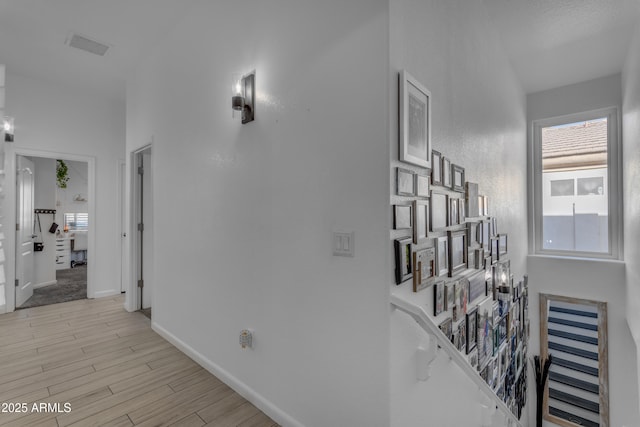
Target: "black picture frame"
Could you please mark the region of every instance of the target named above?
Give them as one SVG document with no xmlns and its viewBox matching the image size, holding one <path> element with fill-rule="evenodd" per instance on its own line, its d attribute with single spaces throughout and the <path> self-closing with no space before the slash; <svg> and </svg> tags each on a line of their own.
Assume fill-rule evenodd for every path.
<svg viewBox="0 0 640 427">
<path fill-rule="evenodd" d="M 475 301 L 481 298 L 486 296 L 486 285 L 485 276 L 484 272 L 480 272 L 469 277 L 469 301 L 471 304 Z"/>
<path fill-rule="evenodd" d="M 403 204 L 399 205 L 393 205 L 393 226 L 395 230 L 412 229 L 413 218 L 412 205 L 408 204 Z"/>
<path fill-rule="evenodd" d="M 451 188 L 451 160 L 443 156 L 442 159 L 442 184 L 444 187 Z"/>
<path fill-rule="evenodd" d="M 407 238 L 397 239 L 394 240 L 395 257 L 396 267 L 395 271 L 396 275 L 396 284 L 399 285 L 413 277 L 412 254 L 412 238 L 408 237 Z"/>
<path fill-rule="evenodd" d="M 465 182 L 465 200 L 467 208 L 466 211 L 468 217 L 472 218 L 476 218 L 481 216 L 479 208 L 478 195 L 479 187 L 477 183 L 469 182 Z"/>
<path fill-rule="evenodd" d="M 506 234 L 499 234 L 498 237 L 498 258 L 501 259 L 505 257 L 507 255 L 508 251 L 508 235 Z"/>
<path fill-rule="evenodd" d="M 465 230 L 460 230 L 456 231 L 448 230 L 449 246 L 449 260 L 450 264 L 449 271 L 449 277 L 452 277 L 461 271 L 467 268 L 468 256 L 468 252 L 467 235 Z"/>
<path fill-rule="evenodd" d="M 448 195 L 441 193 L 431 191 L 430 206 L 431 213 L 430 218 L 431 223 L 429 228 L 433 232 L 437 232 L 446 230 L 449 224 L 448 220 L 449 220 L 448 216 L 449 208 Z"/>
<path fill-rule="evenodd" d="M 438 151 L 432 149 L 432 160 L 431 181 L 432 185 L 436 185 L 443 186 L 442 161 L 442 154 Z"/>
<path fill-rule="evenodd" d="M 467 312 L 466 317 L 466 338 L 467 336 L 466 345 L 466 352 L 467 354 L 477 346 L 477 306 Z"/>
<path fill-rule="evenodd" d="M 413 291 L 418 292 L 426 288 L 433 283 L 435 276 L 435 248 L 425 248 L 417 250 L 413 253 Z"/>
<path fill-rule="evenodd" d="M 451 318 L 450 317 L 441 322 L 438 326 L 439 328 L 448 339 L 450 340 L 452 339 L 453 331 L 453 323 Z"/>
<path fill-rule="evenodd" d="M 459 199 L 453 197 L 449 197 L 448 222 L 449 226 L 452 226 L 460 224 L 459 219 L 459 213 L 458 213 L 460 201 Z"/>
<path fill-rule="evenodd" d="M 451 164 L 451 190 L 459 192 L 465 192 L 465 170 L 462 166 L 455 164 Z"/>
<path fill-rule="evenodd" d="M 415 172 L 410 170 L 397 167 L 396 170 L 396 195 L 403 196 L 415 196 L 416 194 L 415 177 L 414 179 Z"/>
<path fill-rule="evenodd" d="M 431 92 L 406 71 L 402 70 L 399 75 L 399 160 L 407 163 L 426 168 L 431 168 Z"/>
<path fill-rule="evenodd" d="M 444 282 L 435 282 L 433 286 L 434 294 L 434 300 L 433 304 L 434 310 L 434 316 L 437 316 L 443 312 L 444 312 L 444 301 L 445 295 Z"/>
<path fill-rule="evenodd" d="M 429 200 L 414 200 L 412 204 L 413 228 L 413 242 L 416 244 L 422 244 L 427 240 L 430 223 L 429 217 L 430 215 L 430 206 Z"/>
<path fill-rule="evenodd" d="M 449 261 L 448 236 L 441 236 L 434 239 L 434 247 L 436 250 L 436 276 L 441 277 L 448 276 L 449 268 Z"/>
<path fill-rule="evenodd" d="M 415 193 L 416 197 L 428 198 L 430 194 L 430 178 L 428 175 L 424 175 L 419 173 L 415 173 Z"/>
</svg>

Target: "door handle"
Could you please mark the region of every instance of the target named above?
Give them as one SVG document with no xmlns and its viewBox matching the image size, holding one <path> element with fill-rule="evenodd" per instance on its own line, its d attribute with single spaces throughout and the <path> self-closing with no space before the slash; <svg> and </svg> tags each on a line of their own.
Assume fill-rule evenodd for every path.
<svg viewBox="0 0 640 427">
<path fill-rule="evenodd" d="M 31 238 L 33 239 L 37 237 L 38 236 L 34 234 L 30 236 L 32 237 Z"/>
</svg>

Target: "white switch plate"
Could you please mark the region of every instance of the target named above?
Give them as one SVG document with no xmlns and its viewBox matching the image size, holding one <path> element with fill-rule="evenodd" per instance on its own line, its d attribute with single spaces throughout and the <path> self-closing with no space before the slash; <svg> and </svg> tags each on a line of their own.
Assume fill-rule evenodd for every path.
<svg viewBox="0 0 640 427">
<path fill-rule="evenodd" d="M 352 257 L 354 256 L 355 242 L 355 232 L 333 232 L 333 256 L 341 256 Z"/>
</svg>

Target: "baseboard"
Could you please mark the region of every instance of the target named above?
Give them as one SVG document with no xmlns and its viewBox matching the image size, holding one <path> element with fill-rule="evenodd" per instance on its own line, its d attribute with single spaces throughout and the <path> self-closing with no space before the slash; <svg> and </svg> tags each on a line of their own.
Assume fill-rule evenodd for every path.
<svg viewBox="0 0 640 427">
<path fill-rule="evenodd" d="M 239 380 L 221 367 L 208 359 L 158 324 L 152 320 L 152 329 L 208 371 L 226 384 L 236 392 L 259 409 L 276 422 L 284 427 L 304 427 L 304 425 L 296 420 L 244 383 Z"/>
<path fill-rule="evenodd" d="M 92 298 L 100 298 L 112 296 L 121 294 L 122 293 L 118 290 L 110 289 L 112 290 L 101 291 L 95 292 Z"/>
<path fill-rule="evenodd" d="M 44 282 L 37 284 L 33 285 L 33 289 L 36 289 L 57 284 L 57 280 L 51 280 L 53 281 Z"/>
</svg>

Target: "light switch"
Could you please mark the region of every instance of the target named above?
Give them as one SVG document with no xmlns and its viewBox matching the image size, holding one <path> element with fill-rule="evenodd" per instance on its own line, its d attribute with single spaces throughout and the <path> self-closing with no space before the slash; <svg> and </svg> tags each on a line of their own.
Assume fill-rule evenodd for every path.
<svg viewBox="0 0 640 427">
<path fill-rule="evenodd" d="M 333 232 L 333 256 L 341 256 L 354 257 L 354 248 L 355 244 L 354 239 L 354 232 Z"/>
</svg>

